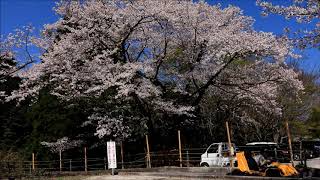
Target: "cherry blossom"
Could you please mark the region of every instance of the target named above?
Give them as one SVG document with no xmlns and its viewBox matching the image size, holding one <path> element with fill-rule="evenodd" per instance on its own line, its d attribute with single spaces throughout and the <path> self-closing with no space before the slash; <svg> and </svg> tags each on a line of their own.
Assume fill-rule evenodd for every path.
<svg viewBox="0 0 320 180">
<path fill-rule="evenodd" d="M 82 142 L 83 141 L 77 140 L 70 141 L 68 137 L 64 137 L 60 139 L 59 139 L 55 142 L 41 142 L 41 145 L 43 145 L 49 148 L 50 148 L 51 151 L 55 153 L 63 152 L 69 149 L 79 146 Z"/>
<path fill-rule="evenodd" d="M 286 38 L 280 38 L 270 33 L 255 31 L 252 26 L 255 21 L 250 17 L 244 16 L 241 10 L 237 7 L 232 6 L 222 9 L 219 5 L 213 6 L 203 1 L 197 2 L 172 0 L 100 1 L 89 0 L 82 3 L 75 1 L 62 1 L 56 6 L 56 11 L 61 17 L 57 22 L 45 26 L 43 33 L 43 39 L 36 42 L 45 51 L 41 57 L 42 62 L 33 66 L 19 75 L 23 80 L 19 90 L 14 92 L 8 99 L 16 99 L 23 100 L 29 96 L 35 96 L 43 87 L 50 87 L 51 93 L 63 100 L 67 101 L 77 98 L 100 97 L 102 93 L 112 88 L 116 89 L 115 99 L 135 99 L 158 111 L 174 114 L 193 116 L 192 112 L 196 106 L 205 101 L 209 92 L 224 98 L 227 91 L 228 96 L 235 94 L 237 99 L 246 101 L 248 105 L 274 112 L 279 114 L 279 107 L 275 100 L 279 90 L 285 86 L 291 92 L 296 95 L 303 87 L 297 78 L 297 74 L 285 66 L 285 59 L 292 54 L 292 48 Z M 101 115 L 94 114 L 88 118 L 98 122 L 96 135 L 100 137 L 112 135 L 128 134 L 130 131 L 123 121 L 123 117 L 119 116 Z M 185 103 L 180 103 L 182 99 L 172 99 L 169 93 L 178 93 Z M 249 60 L 249 64 L 244 66 L 237 64 L 241 60 Z"/>
<path fill-rule="evenodd" d="M 310 46 L 318 48 L 320 45 L 320 24 L 319 20 L 320 16 L 320 2 L 317 0 L 293 0 L 291 6 L 276 5 L 270 2 L 266 1 L 258 0 L 257 5 L 261 6 L 263 10 L 262 14 L 267 15 L 271 13 L 281 15 L 288 19 L 294 18 L 300 23 L 314 23 L 315 25 L 314 29 L 310 30 L 300 30 L 300 32 L 296 32 L 296 34 L 303 34 L 298 38 L 294 40 L 298 43 L 299 47 L 302 48 L 308 47 Z"/>
</svg>

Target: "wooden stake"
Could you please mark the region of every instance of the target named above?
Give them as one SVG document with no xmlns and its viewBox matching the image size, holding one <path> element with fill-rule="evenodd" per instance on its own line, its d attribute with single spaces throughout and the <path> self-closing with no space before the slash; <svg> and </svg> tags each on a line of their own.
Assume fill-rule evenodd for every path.
<svg viewBox="0 0 320 180">
<path fill-rule="evenodd" d="M 288 139 L 289 149 L 290 154 L 290 158 L 292 165 L 294 165 L 293 160 L 293 154 L 292 150 L 291 137 L 289 127 L 288 120 L 286 120 L 286 127 Z"/>
<path fill-rule="evenodd" d="M 87 152 L 86 147 L 84 147 L 84 151 L 85 161 L 85 171 L 87 174 Z"/>
<path fill-rule="evenodd" d="M 147 151 L 147 168 L 151 168 L 151 163 L 150 152 L 148 140 L 148 135 L 144 136 L 146 137 L 146 141 Z"/>
<path fill-rule="evenodd" d="M 60 173 L 62 170 L 62 152 L 63 151 L 59 150 L 59 165 Z"/>
<path fill-rule="evenodd" d="M 180 134 L 180 130 L 178 130 L 178 136 L 179 150 L 179 155 L 180 167 L 182 167 L 182 159 L 181 146 L 181 141 Z"/>
<path fill-rule="evenodd" d="M 36 154 L 32 153 L 32 169 L 34 172 L 35 168 L 35 155 Z"/>
<path fill-rule="evenodd" d="M 122 169 L 124 169 L 124 156 L 123 147 L 123 143 L 122 140 L 120 146 L 121 144 L 121 159 Z"/>
<path fill-rule="evenodd" d="M 231 142 L 230 130 L 229 129 L 228 121 L 226 121 L 226 127 L 227 131 L 228 141 L 229 148 L 230 156 L 232 155 L 231 152 L 232 145 Z M 233 160 L 231 157 L 230 161 L 230 165 L 233 169 Z"/>
</svg>

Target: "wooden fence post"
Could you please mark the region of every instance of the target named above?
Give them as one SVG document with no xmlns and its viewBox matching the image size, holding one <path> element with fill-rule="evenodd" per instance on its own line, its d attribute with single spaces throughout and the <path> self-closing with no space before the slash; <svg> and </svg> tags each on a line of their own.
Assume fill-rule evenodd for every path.
<svg viewBox="0 0 320 180">
<path fill-rule="evenodd" d="M 181 147 L 181 143 L 180 130 L 178 130 L 178 137 L 179 151 L 179 157 L 180 167 L 182 167 L 182 156 Z"/>
<path fill-rule="evenodd" d="M 229 127 L 228 121 L 226 121 L 226 125 L 228 140 L 229 149 L 230 157 L 232 155 L 233 156 L 231 148 L 233 148 L 231 142 L 231 137 Z M 230 167 L 234 168 L 233 167 L 233 160 L 231 157 L 230 162 Z"/>
<path fill-rule="evenodd" d="M 85 161 L 85 171 L 87 174 L 87 151 L 86 147 L 84 147 L 84 151 Z"/>
<path fill-rule="evenodd" d="M 147 168 L 151 168 L 151 161 L 150 152 L 148 139 L 148 135 L 144 136 L 146 137 L 146 141 L 147 151 Z"/>
<path fill-rule="evenodd" d="M 61 173 L 62 170 L 62 152 L 60 148 L 59 153 L 59 169 Z"/>
<path fill-rule="evenodd" d="M 32 170 L 34 173 L 35 169 L 35 155 L 36 154 L 32 153 Z"/>
<path fill-rule="evenodd" d="M 294 166 L 293 158 L 293 154 L 291 141 L 291 137 L 289 127 L 288 120 L 286 120 L 286 127 L 288 139 L 289 149 L 290 155 L 290 159 L 293 166 Z"/>
</svg>

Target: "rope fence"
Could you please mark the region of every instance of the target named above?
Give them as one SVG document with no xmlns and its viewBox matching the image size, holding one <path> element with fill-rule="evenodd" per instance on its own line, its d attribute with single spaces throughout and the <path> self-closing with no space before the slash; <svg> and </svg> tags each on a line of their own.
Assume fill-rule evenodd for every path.
<svg viewBox="0 0 320 180">
<path fill-rule="evenodd" d="M 108 157 L 90 157 L 90 153 L 94 152 L 94 150 L 88 150 L 84 146 L 85 153 L 78 156 L 80 158 L 62 158 L 58 160 L 49 160 L 45 161 L 37 160 L 35 153 L 32 152 L 31 161 L 0 161 L 0 174 L 6 176 L 12 175 L 27 176 L 33 175 L 45 176 L 62 173 L 80 172 L 97 171 L 104 171 L 108 170 Z M 201 156 L 203 154 L 207 151 L 208 147 L 186 148 L 182 145 L 179 137 L 179 144 L 177 149 L 162 150 L 156 151 L 154 149 L 150 149 L 148 142 L 148 136 L 146 136 L 146 151 L 142 153 L 128 154 L 123 153 L 123 146 L 117 146 L 117 148 L 121 148 L 121 155 L 117 153 L 117 165 L 118 169 L 125 168 L 148 168 L 165 166 L 188 167 L 195 167 L 200 166 Z M 281 162 L 290 162 L 289 148 L 287 147 L 274 146 L 274 150 L 273 148 L 264 149 L 267 147 L 257 145 L 252 147 L 251 152 L 256 153 L 260 153 L 266 156 L 275 158 Z M 310 158 L 308 152 L 300 147 L 292 149 L 294 157 L 296 161 L 306 161 L 307 158 Z M 244 150 L 249 146 L 237 146 L 235 151 Z M 226 150 L 222 153 L 227 156 L 230 150 Z"/>
<path fill-rule="evenodd" d="M 182 167 L 196 167 L 200 166 L 201 156 L 206 150 L 208 148 L 185 148 L 181 150 L 181 155 L 182 159 L 180 160 L 179 149 L 156 151 L 150 151 L 150 159 L 152 167 L 171 166 L 179 167 L 182 161 Z M 15 174 L 17 173 L 23 176 L 34 175 L 48 175 L 55 174 L 60 171 L 59 164 L 60 160 L 42 161 L 35 160 L 34 162 L 30 161 L 24 161 L 16 162 L 12 161 L 0 162 L 0 168 L 8 174 Z M 87 167 L 85 165 L 85 158 L 69 159 L 62 159 L 62 172 L 78 172 L 83 171 L 87 168 L 88 171 L 95 171 L 108 170 L 108 161 L 107 157 L 95 158 L 91 158 L 87 157 Z M 119 160 L 117 163 L 118 170 L 122 167 L 127 168 L 147 168 L 147 157 L 146 153 L 139 153 L 124 157 L 130 160 L 124 160 L 123 163 Z M 275 153 L 279 155 L 283 155 L 283 151 L 288 151 L 286 150 L 276 150 L 274 151 L 267 151 L 267 153 Z M 237 147 L 241 149 L 243 147 Z M 297 150 L 294 152 L 298 152 Z"/>
</svg>

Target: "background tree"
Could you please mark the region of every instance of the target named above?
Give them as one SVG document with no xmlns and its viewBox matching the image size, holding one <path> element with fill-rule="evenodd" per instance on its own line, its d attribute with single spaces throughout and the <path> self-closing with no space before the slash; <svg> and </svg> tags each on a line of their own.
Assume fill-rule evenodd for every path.
<svg viewBox="0 0 320 180">
<path fill-rule="evenodd" d="M 10 95 L 13 91 L 18 89 L 21 82 L 21 78 L 17 74 L 18 72 L 34 62 L 32 57 L 29 52 L 28 48 L 31 41 L 31 37 L 32 29 L 30 26 L 27 26 L 22 29 L 17 29 L 14 33 L 10 34 L 5 38 L 1 36 L 0 43 L 0 110 L 0 118 L 1 122 L 0 127 L 2 130 L 0 133 L 0 150 L 9 151 L 13 151 L 13 154 L 16 153 L 18 145 L 25 141 L 25 137 L 28 132 L 30 126 L 25 122 L 23 114 L 26 112 L 28 101 L 22 103 L 20 107 L 17 107 L 15 101 L 7 102 L 5 100 L 6 97 Z M 22 48 L 19 54 L 17 48 Z"/>
</svg>

